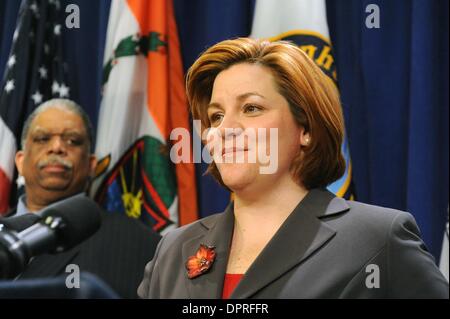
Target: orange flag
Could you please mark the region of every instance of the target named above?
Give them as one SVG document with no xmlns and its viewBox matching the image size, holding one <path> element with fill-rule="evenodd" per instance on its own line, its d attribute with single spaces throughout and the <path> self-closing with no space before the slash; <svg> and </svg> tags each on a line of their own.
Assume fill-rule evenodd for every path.
<svg viewBox="0 0 450 319">
<path fill-rule="evenodd" d="M 174 164 L 169 157 L 171 131 L 176 128 L 184 128 L 190 131 L 188 106 L 184 89 L 184 76 L 172 1 L 160 0 L 129 0 L 112 2 L 105 50 L 102 105 L 100 109 L 96 148 L 96 153 L 100 161 L 92 190 L 98 202 L 108 210 L 125 212 L 130 217 L 138 218 L 160 232 L 189 223 L 197 219 L 195 172 L 193 162 Z"/>
</svg>

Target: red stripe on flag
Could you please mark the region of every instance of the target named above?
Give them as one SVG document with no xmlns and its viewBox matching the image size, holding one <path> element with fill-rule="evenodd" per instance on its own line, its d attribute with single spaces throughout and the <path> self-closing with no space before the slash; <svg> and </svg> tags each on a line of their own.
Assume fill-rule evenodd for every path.
<svg viewBox="0 0 450 319">
<path fill-rule="evenodd" d="M 158 208 L 166 217 L 166 218 L 170 218 L 170 214 L 169 212 L 157 191 L 154 188 L 152 184 L 147 177 L 145 171 L 141 169 L 141 174 L 143 181 L 144 184 L 146 188 L 150 194 L 154 202 Z"/>
<path fill-rule="evenodd" d="M 154 231 L 155 231 L 159 232 L 162 227 L 166 224 L 166 221 L 162 218 L 153 210 L 150 207 L 147 203 L 145 199 L 143 201 L 143 205 L 145 209 L 149 214 L 151 216 L 156 220 L 156 224 L 152 227 Z"/>
<path fill-rule="evenodd" d="M 10 192 L 11 182 L 8 178 L 4 171 L 0 168 L 0 215 L 6 214 L 8 210 L 9 200 L 9 196 Z"/>
</svg>

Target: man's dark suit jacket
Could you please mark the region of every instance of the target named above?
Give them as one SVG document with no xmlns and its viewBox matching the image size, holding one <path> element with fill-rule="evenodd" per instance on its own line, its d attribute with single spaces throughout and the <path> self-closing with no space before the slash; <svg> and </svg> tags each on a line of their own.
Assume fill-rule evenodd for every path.
<svg viewBox="0 0 450 319">
<path fill-rule="evenodd" d="M 344 200 L 325 190 L 313 189 L 306 195 L 249 268 L 233 292 L 231 298 L 449 298 L 448 283 L 439 270 L 420 237 L 418 228 L 411 214 L 395 210 Z M 143 281 L 139 288 L 139 296 L 145 298 L 221 298 L 234 224 L 233 208 L 231 204 L 224 213 L 213 215 L 170 232 L 160 241 L 154 258 L 146 267 Z M 215 246 L 216 257 L 209 271 L 190 280 L 186 273 L 185 262 L 199 250 L 200 244 Z"/>
<path fill-rule="evenodd" d="M 92 236 L 82 243 L 63 253 L 42 255 L 34 258 L 18 279 L 26 279 L 48 277 L 66 274 L 66 265 L 75 264 L 79 266 L 81 272 L 89 272 L 96 275 L 111 287 L 123 298 L 138 298 L 136 291 L 142 277 L 142 272 L 147 262 L 152 259 L 157 245 L 161 237 L 138 221 L 117 213 L 112 213 L 101 211 L 102 221 L 100 229 Z M 16 210 L 10 212 L 7 216 L 13 216 Z"/>
</svg>

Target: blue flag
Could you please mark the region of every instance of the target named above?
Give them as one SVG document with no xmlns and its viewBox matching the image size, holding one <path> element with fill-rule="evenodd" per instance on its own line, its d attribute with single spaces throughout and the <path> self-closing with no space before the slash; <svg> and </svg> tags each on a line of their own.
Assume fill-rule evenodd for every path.
<svg viewBox="0 0 450 319">
<path fill-rule="evenodd" d="M 0 86 L 0 214 L 6 212 L 10 203 L 15 203 L 17 195 L 14 184 L 17 174 L 14 167 L 14 156 L 20 144 L 20 135 L 25 120 L 32 111 L 40 104 L 54 97 L 70 98 L 70 89 L 66 80 L 64 64 L 62 57 L 62 25 L 58 22 L 61 15 L 60 4 L 58 0 L 27 0 L 22 2 L 15 31 L 13 36 L 11 52 L 7 60 L 4 76 Z"/>
</svg>

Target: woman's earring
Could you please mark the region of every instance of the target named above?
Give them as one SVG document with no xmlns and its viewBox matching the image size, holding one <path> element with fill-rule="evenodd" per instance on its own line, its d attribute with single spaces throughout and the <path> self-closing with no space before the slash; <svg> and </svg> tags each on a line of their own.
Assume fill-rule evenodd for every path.
<svg viewBox="0 0 450 319">
<path fill-rule="evenodd" d="M 307 138 L 306 136 L 305 141 L 306 146 L 309 145 L 310 140 L 308 136 Z"/>
</svg>

